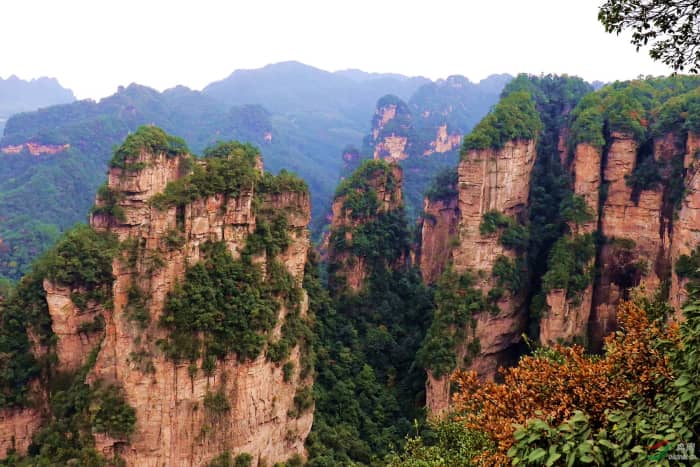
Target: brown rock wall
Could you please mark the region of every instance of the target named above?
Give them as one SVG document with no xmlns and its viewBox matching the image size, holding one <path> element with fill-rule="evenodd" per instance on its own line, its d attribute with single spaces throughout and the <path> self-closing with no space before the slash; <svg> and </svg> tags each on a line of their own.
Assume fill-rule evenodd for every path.
<svg viewBox="0 0 700 467">
<path fill-rule="evenodd" d="M 457 234 L 459 218 L 458 199 L 430 201 L 427 197 L 424 201 L 424 216 L 421 231 L 421 243 L 419 260 L 421 273 L 424 281 L 431 284 L 436 282 L 451 259 L 451 253 L 453 242 L 457 240 Z"/>
<path fill-rule="evenodd" d="M 234 453 L 248 452 L 254 456 L 254 464 L 284 461 L 295 454 L 304 455 L 304 441 L 310 430 L 313 410 L 294 417 L 294 397 L 298 388 L 312 384 L 310 376 L 300 379 L 301 357 L 299 348 L 294 349 L 289 360 L 295 365 L 293 381 L 284 382 L 281 365 L 268 362 L 263 354 L 257 360 L 240 363 L 233 356 L 217 363 L 211 375 L 206 375 L 199 369 L 192 373 L 188 363 L 177 363 L 167 360 L 156 344 L 166 333 L 158 324 L 168 294 L 183 279 L 186 268 L 201 259 L 201 246 L 208 241 L 223 241 L 234 256 L 238 257 L 256 223 L 252 192 L 244 192 L 234 199 L 218 195 L 194 201 L 181 210 L 170 208 L 162 211 L 149 207 L 148 200 L 178 176 L 178 161 L 167 159 L 155 164 L 135 173 L 125 173 L 113 168 L 110 174 L 110 186 L 126 195 L 120 203 L 126 212 L 126 222 L 95 215 L 93 225 L 99 229 L 108 229 L 138 245 L 136 262 L 131 264 L 125 256 L 115 260 L 113 266 L 115 275 L 113 311 L 105 310 L 106 332 L 90 380 L 101 379 L 123 386 L 127 401 L 135 408 L 137 416 L 136 431 L 128 441 L 101 436 L 96 438 L 98 449 L 108 455 L 118 452 L 130 466 L 202 466 L 224 450 Z M 285 213 L 292 244 L 278 258 L 301 285 L 310 240 L 306 227 L 310 218 L 309 194 L 281 193 L 264 197 L 259 208 L 261 212 Z M 128 292 L 136 284 L 146 297 L 150 320 L 144 330 L 127 317 Z M 207 393 L 222 391 L 231 405 L 231 410 L 223 414 L 209 414 L 203 402 Z M 183 245 L 177 248 L 168 247 L 167 237 L 174 232 L 179 232 Z M 273 335 L 279 335 L 286 311 L 281 308 Z M 302 314 L 306 314 L 309 302 L 302 300 Z M 163 261 L 155 265 L 152 256 L 160 256 Z M 264 267 L 266 259 L 258 258 Z"/>
<path fill-rule="evenodd" d="M 459 220 L 457 229 L 459 244 L 451 251 L 455 271 L 461 273 L 469 271 L 477 278 L 477 287 L 486 293 L 495 285 L 491 272 L 496 259 L 502 255 L 514 259 L 516 254 L 500 245 L 497 234 L 482 235 L 479 229 L 484 214 L 494 210 L 516 218 L 524 213 L 528 203 L 531 173 L 536 157 L 536 141 L 521 140 L 508 142 L 501 150 L 470 151 L 458 165 L 458 198 Z M 493 378 L 499 365 L 509 359 L 512 347 L 519 342 L 526 325 L 526 315 L 523 305 L 526 291 L 522 291 L 516 297 L 506 293 L 498 303 L 500 311 L 496 314 L 481 312 L 475 316 L 476 326 L 474 330 L 467 330 L 468 341 L 479 340 L 480 352 L 471 358 L 468 367 L 487 379 Z M 449 404 L 449 374 L 439 378 L 430 377 L 426 389 L 426 398 L 429 411 L 433 414 L 440 414 Z M 468 342 L 463 342 L 457 350 L 457 362 L 464 362 Z"/>
</svg>

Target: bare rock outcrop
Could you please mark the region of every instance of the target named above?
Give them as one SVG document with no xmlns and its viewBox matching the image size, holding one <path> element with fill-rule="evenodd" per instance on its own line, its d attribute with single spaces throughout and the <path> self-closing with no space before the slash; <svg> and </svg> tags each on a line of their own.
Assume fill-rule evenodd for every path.
<svg viewBox="0 0 700 467">
<path fill-rule="evenodd" d="M 206 374 L 196 366 L 170 361 L 155 344 L 166 336 L 158 324 L 168 295 L 183 280 L 186 269 L 202 259 L 202 244 L 222 241 L 235 259 L 240 256 L 261 212 L 285 213 L 289 245 L 276 259 L 282 262 L 297 284 L 301 286 L 306 257 L 310 244 L 307 226 L 310 216 L 308 192 L 286 192 L 265 194 L 256 207 L 253 190 L 244 190 L 236 196 L 213 195 L 179 206 L 157 209 L 148 201 L 170 182 L 179 179 L 181 159 L 142 153 L 141 170 L 110 169 L 109 189 L 121 194 L 119 204 L 124 213 L 122 220 L 110 215 L 94 215 L 92 221 L 94 228 L 115 233 L 121 241 L 134 245 L 130 262 L 118 257 L 113 264 L 115 278 L 113 309 L 104 311 L 106 330 L 91 378 L 116 383 L 123 387 L 126 399 L 136 411 L 136 432 L 127 440 L 97 437 L 97 448 L 106 454 L 118 453 L 130 466 L 203 465 L 223 451 L 251 453 L 255 464 L 283 461 L 294 455 L 304 455 L 304 441 L 311 428 L 313 411 L 295 412 L 295 394 L 312 383 L 309 375 L 301 375 L 301 350 L 295 346 L 289 359 L 295 370 L 291 380 L 284 377 L 281 365 L 267 360 L 264 353 L 252 361 L 239 362 L 234 355 L 217 362 L 215 368 Z M 128 316 L 129 294 L 136 286 L 147 299 L 148 323 L 143 329 Z M 204 399 L 213 393 L 222 394 L 231 406 L 225 414 L 212 414 L 205 407 Z M 279 336 L 287 310 L 281 307 L 273 334 Z M 265 268 L 268 260 L 263 253 L 254 260 Z M 304 317 L 308 306 L 305 298 L 300 306 Z"/>
<path fill-rule="evenodd" d="M 685 191 L 686 195 L 674 220 L 670 256 L 670 261 L 674 268 L 673 274 L 671 275 L 670 302 L 676 311 L 677 317 L 680 317 L 680 310 L 687 297 L 687 293 L 685 289 L 687 279 L 679 277 L 675 270 L 675 264 L 682 255 L 690 255 L 700 244 L 700 173 L 697 155 L 700 151 L 700 135 L 690 132 L 687 137 L 684 159 L 685 179 Z"/>
<path fill-rule="evenodd" d="M 457 234 L 459 218 L 458 200 L 456 196 L 451 198 L 431 200 L 427 198 L 424 201 L 424 210 L 421 228 L 421 242 L 419 260 L 420 269 L 424 282 L 431 284 L 435 283 L 445 269 L 451 258 L 453 243 L 457 241 Z"/>
<path fill-rule="evenodd" d="M 585 340 L 587 333 L 593 298 L 593 284 L 591 283 L 580 294 L 576 300 L 571 300 L 567 295 L 568 290 L 560 289 L 551 290 L 547 295 L 546 300 L 547 308 L 540 321 L 540 332 L 539 339 L 542 344 L 549 345 L 559 342 L 570 342 L 576 339 Z M 574 194 L 582 197 L 591 216 L 591 220 L 579 225 L 570 225 L 573 235 L 594 233 L 598 227 L 598 208 L 600 192 L 602 156 L 602 150 L 587 143 L 580 143 L 575 148 L 570 168 L 573 184 Z M 559 147 L 560 155 L 564 150 L 566 144 L 560 140 Z M 595 258 L 591 258 L 588 268 L 594 267 Z"/>
<path fill-rule="evenodd" d="M 458 243 L 451 252 L 454 270 L 458 273 L 471 272 L 475 278 L 475 286 L 485 294 L 497 285 L 491 270 L 500 256 L 513 260 L 517 254 L 499 243 L 498 233 L 482 235 L 480 228 L 485 213 L 495 211 L 515 219 L 522 215 L 527 208 L 531 175 L 536 155 L 534 140 L 507 141 L 501 149 L 471 150 L 462 159 L 458 168 L 458 206 L 459 212 Z M 497 301 L 498 313 L 484 311 L 475 315 L 476 326 L 467 332 L 470 342 L 475 341 L 479 343 L 479 352 L 469 358 L 468 368 L 476 371 L 479 376 L 488 379 L 493 378 L 499 365 L 510 358 L 510 351 L 520 340 L 526 325 L 526 311 L 523 306 L 527 291 L 522 289 L 514 296 L 508 291 Z M 449 405 L 449 374 L 437 379 L 429 370 L 426 391 L 426 400 L 430 411 L 434 416 L 443 412 Z M 469 342 L 461 342 L 456 350 L 457 362 L 464 362 L 469 352 L 468 347 Z"/>
<path fill-rule="evenodd" d="M 595 285 L 589 332 L 590 342 L 593 348 L 601 348 L 604 337 L 617 328 L 616 311 L 619 300 L 625 298 L 630 288 L 642 285 L 647 291 L 654 291 L 660 285 L 664 275 L 662 271 L 666 263 L 664 259 L 669 246 L 669 226 L 663 215 L 663 189 L 658 187 L 635 194 L 628 181 L 637 162 L 639 147 L 632 135 L 614 132 L 610 136 L 607 162 L 603 170 L 603 181 L 607 186 L 607 195 L 600 211 L 600 232 L 607 240 L 598 253 L 601 276 Z M 667 156 L 657 147 L 652 156 L 658 160 Z"/>
</svg>

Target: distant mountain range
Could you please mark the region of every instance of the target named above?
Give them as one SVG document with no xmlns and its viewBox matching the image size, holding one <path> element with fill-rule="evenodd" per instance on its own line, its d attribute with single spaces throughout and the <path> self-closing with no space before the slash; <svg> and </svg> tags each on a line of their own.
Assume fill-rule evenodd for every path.
<svg viewBox="0 0 700 467">
<path fill-rule="evenodd" d="M 12 115 L 21 112 L 30 111 L 53 105 L 72 102 L 76 99 L 72 91 L 61 86 L 56 79 L 44 77 L 26 81 L 13 75 L 6 79 L 0 78 L 0 135 L 8 118 Z"/>
<path fill-rule="evenodd" d="M 511 77 L 499 75 L 475 84 L 460 76 L 434 82 L 426 78 L 348 70 L 332 73 L 296 62 L 284 62 L 253 70 L 238 70 L 225 79 L 210 84 L 200 92 L 180 86 L 161 92 L 135 84 L 120 88 L 117 93 L 99 101 L 83 100 L 15 115 L 8 119 L 0 146 L 0 276 L 18 278 L 33 258 L 45 250 L 60 232 L 77 222 L 85 221 L 98 187 L 103 182 L 113 146 L 120 143 L 127 134 L 143 124 L 154 124 L 186 140 L 194 153 L 200 153 L 206 146 L 219 140 L 238 139 L 261 147 L 266 168 L 275 172 L 283 168 L 297 172 L 311 187 L 314 224 L 317 229 L 324 223 L 323 215 L 330 203 L 342 165 L 341 152 L 348 144 L 362 147 L 362 141 L 371 129 L 372 117 L 377 100 L 388 93 L 410 102 L 420 102 L 419 108 L 449 108 L 460 133 L 467 132 L 495 103 L 501 88 Z M 11 95 L 0 100 L 7 108 L 14 104 Z M 65 90 L 63 103 L 73 101 L 72 92 Z M 455 82 L 462 86 L 460 93 L 445 84 Z"/>
</svg>

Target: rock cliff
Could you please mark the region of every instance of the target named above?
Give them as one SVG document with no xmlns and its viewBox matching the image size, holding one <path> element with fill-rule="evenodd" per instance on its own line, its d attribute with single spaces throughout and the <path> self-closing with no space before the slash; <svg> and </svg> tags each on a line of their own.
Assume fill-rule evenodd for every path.
<svg viewBox="0 0 700 467">
<path fill-rule="evenodd" d="M 496 276 L 496 263 L 517 264 L 517 252 L 504 246 L 499 240 L 499 229 L 486 231 L 482 225 L 486 216 L 497 216 L 504 222 L 517 224 L 527 205 L 531 172 L 535 159 L 535 141 L 522 139 L 506 142 L 501 149 L 471 150 L 463 156 L 458 168 L 458 196 L 456 209 L 445 214 L 447 223 L 443 222 L 440 233 L 443 237 L 452 216 L 457 216 L 456 239 L 449 245 L 452 267 L 455 273 L 469 275 L 472 286 L 479 295 L 492 304 L 489 308 L 472 310 L 471 322 L 463 329 L 454 329 L 455 325 L 448 323 L 451 332 L 463 337 L 455 340 L 455 360 L 458 366 L 476 371 L 479 376 L 490 379 L 495 376 L 497 368 L 512 358 L 513 346 L 517 345 L 526 326 L 527 311 L 524 306 L 528 291 L 524 286 L 515 292 L 512 287 L 504 287 L 503 280 Z M 432 415 L 440 415 L 449 407 L 450 393 L 450 374 L 442 372 L 439 376 L 433 368 L 429 368 L 426 389 L 426 403 Z M 424 249 L 421 258 L 424 276 L 432 278 L 438 268 L 429 260 Z M 423 239 L 423 245 L 439 254 L 446 244 L 436 239 Z M 424 235 L 429 235 L 436 230 L 427 221 L 423 223 Z M 461 296 L 468 292 L 459 290 L 456 295 Z"/>
<path fill-rule="evenodd" d="M 526 223 L 531 180 L 537 154 L 537 137 L 541 123 L 532 96 L 528 93 L 514 93 L 502 100 L 465 140 L 457 170 L 455 208 L 444 216 L 447 222 L 423 222 L 423 248 L 442 257 L 430 259 L 424 250 L 420 253 L 423 276 L 431 279 L 444 269 L 437 285 L 435 316 L 418 358 L 428 372 L 426 403 L 433 417 L 442 414 L 449 406 L 451 371 L 456 368 L 472 369 L 482 378 L 493 379 L 499 366 L 506 364 L 518 353 L 516 349 L 527 324 L 528 273 L 525 259 L 528 234 Z M 448 243 L 438 238 L 425 238 L 435 231 L 443 238 L 449 238 L 449 224 L 456 216 L 456 235 Z M 501 113 L 521 123 L 516 127 L 503 129 Z M 444 259 L 451 264 L 431 264 Z"/>
<path fill-rule="evenodd" d="M 337 191 L 332 207 L 332 216 L 328 246 L 329 271 L 330 273 L 329 284 L 335 291 L 345 289 L 356 292 L 361 289 L 370 271 L 370 262 L 377 260 L 373 256 L 373 251 L 382 251 L 378 246 L 372 244 L 376 239 L 373 232 L 368 232 L 367 226 L 380 223 L 399 212 L 403 212 L 402 179 L 402 169 L 396 164 L 375 160 L 366 160 L 352 176 L 342 181 Z M 405 255 L 401 255 L 398 261 L 405 259 Z M 383 258 L 392 262 L 391 258 Z"/>
<path fill-rule="evenodd" d="M 670 301 L 676 312 L 676 316 L 679 317 L 679 311 L 687 296 L 686 286 L 689 279 L 679 276 L 676 265 L 680 257 L 684 255 L 690 255 L 700 244 L 700 176 L 697 156 L 700 151 L 700 138 L 695 132 L 688 132 L 683 162 L 683 167 L 686 173 L 684 180 L 685 191 L 686 195 L 682 201 L 673 225 L 670 253 L 670 260 L 675 272 L 671 275 Z"/>
<path fill-rule="evenodd" d="M 276 177 L 262 172 L 261 160 L 252 161 L 251 146 L 222 144 L 220 151 L 232 150 L 232 156 L 221 152 L 198 162 L 185 153 L 144 147 L 110 168 L 107 186 L 100 190 L 90 225 L 96 231 L 116 238 L 119 246 L 111 265 L 112 284 L 98 301 L 94 292 L 47 279 L 43 283 L 57 359 L 56 372 L 73 375 L 79 368 L 87 368 L 85 382 L 96 388 L 106 384 L 117 387 L 135 414 L 135 424 L 130 434 L 93 431 L 96 451 L 108 458 L 119 457 L 129 466 L 204 466 L 221 453 L 251 454 L 253 465 L 267 465 L 305 454 L 304 443 L 313 419 L 312 378 L 305 337 L 297 331 L 307 320 L 308 300 L 302 287 L 304 268 L 310 244 L 307 226 L 310 219 L 309 193 L 303 182 L 286 173 Z M 225 338 L 207 334 L 207 323 L 195 322 L 179 336 L 172 322 L 179 320 L 175 298 L 194 299 L 179 292 L 195 286 L 196 271 L 211 270 L 215 247 L 220 246 L 218 263 L 248 272 L 235 286 L 222 284 L 225 302 L 235 303 L 237 290 L 257 302 L 242 306 L 246 315 L 271 310 L 263 325 L 214 308 L 212 297 L 205 301 L 201 310 L 193 310 L 201 320 L 206 312 L 251 328 L 245 335 L 248 342 L 227 341 L 232 346 L 247 351 L 216 350 Z M 46 414 L 36 417 L 37 409 L 5 409 L 0 415 L 0 429 L 4 452 L 12 446 L 23 453 Z M 182 354 L 183 342 L 194 343 L 190 353 Z M 229 324 L 218 332 L 230 333 L 238 330 Z M 211 275 L 218 281 L 233 280 Z"/>
<path fill-rule="evenodd" d="M 378 101 L 375 115 L 372 121 L 372 127 L 371 134 L 366 140 L 374 159 L 380 159 L 392 162 L 397 162 L 409 158 L 409 147 L 414 142 L 408 140 L 412 133 L 413 117 L 411 112 L 406 103 L 394 96 L 385 96 Z"/>
<path fill-rule="evenodd" d="M 166 160 L 165 155 L 142 154 L 136 162 L 149 163 L 148 167 L 140 171 L 110 170 L 110 189 L 124 195 L 119 204 L 124 210 L 124 221 L 96 214 L 91 221 L 94 227 L 116 233 L 122 242 L 129 241 L 139 246 L 131 265 L 115 260 L 114 310 L 106 313 L 106 332 L 91 377 L 120 383 L 124 388 L 127 400 L 136 410 L 137 428 L 127 444 L 121 439 L 102 438 L 97 441 L 98 449 L 106 453 L 117 452 L 131 465 L 204 465 L 216 454 L 226 451 L 252 453 L 255 462 L 276 462 L 304 452 L 303 443 L 311 427 L 312 413 L 294 414 L 296 392 L 310 384 L 310 378 L 300 376 L 301 356 L 299 347 L 295 346 L 288 360 L 296 370 L 288 382 L 283 374 L 282 365 L 270 362 L 264 354 L 250 361 L 239 362 L 234 354 L 217 361 L 215 367 L 205 372 L 185 363 L 172 362 L 157 349 L 156 342 L 163 338 L 163 331 L 158 325 L 168 294 L 182 281 L 187 268 L 203 260 L 202 247 L 206 242 L 223 242 L 234 259 L 239 257 L 263 212 L 285 212 L 289 245 L 277 257 L 300 287 L 309 243 L 307 228 L 311 209 L 307 192 L 287 192 L 264 194 L 257 212 L 254 207 L 255 191 L 246 188 L 236 196 L 213 195 L 161 211 L 150 206 L 148 201 L 178 177 L 179 159 Z M 128 317 L 129 295 L 136 285 L 147 298 L 149 324 L 142 330 Z M 221 390 L 231 407 L 225 414 L 209 414 L 205 403 L 209 394 Z M 279 336 L 288 310 L 281 307 L 272 334 Z M 255 260 L 265 268 L 271 260 L 263 255 Z M 171 248 L 174 234 L 181 246 Z M 306 304 L 302 299 L 301 314 L 306 315 Z"/>
<path fill-rule="evenodd" d="M 421 223 L 421 239 L 419 263 L 424 283 L 434 284 L 451 261 L 453 244 L 457 241 L 458 226 L 460 215 L 457 196 L 457 187 L 454 186 L 454 195 L 436 199 L 425 198 L 424 207 Z"/>
<path fill-rule="evenodd" d="M 498 279 L 493 274 L 494 266 L 500 258 L 515 259 L 519 254 L 500 243 L 498 232 L 482 234 L 481 225 L 485 214 L 492 212 L 502 213 L 515 221 L 524 214 L 528 201 L 531 173 L 536 156 L 534 140 L 516 140 L 507 142 L 501 149 L 474 150 L 469 152 L 459 164 L 459 202 L 460 219 L 458 228 L 459 244 L 452 252 L 454 268 L 457 273 L 469 271 L 477 274 L 476 287 L 486 294 L 496 287 Z M 515 295 L 507 291 L 497 301 L 498 313 L 484 312 L 478 314 L 474 337 L 480 344 L 481 351 L 472 361 L 469 367 L 485 378 L 493 378 L 500 362 L 507 359 L 509 348 L 518 342 L 525 327 L 526 311 L 523 307 L 528 290 L 522 289 Z"/>
<path fill-rule="evenodd" d="M 539 339 L 543 345 L 549 345 L 560 342 L 571 342 L 575 340 L 586 341 L 593 296 L 593 284 L 589 283 L 580 294 L 577 300 L 573 301 L 567 296 L 569 291 L 559 288 L 549 291 L 546 297 L 547 310 L 540 320 L 540 328 Z M 592 234 L 598 230 L 598 210 L 601 176 L 602 150 L 587 143 L 580 143 L 575 148 L 569 169 L 571 176 L 573 193 L 582 198 L 590 214 L 590 218 L 579 225 L 569 225 L 573 235 Z M 594 268 L 595 257 L 587 261 L 586 268 Z M 566 146 L 566 141 L 560 141 L 558 149 L 561 154 Z M 560 160 L 565 158 L 560 156 Z"/>
</svg>

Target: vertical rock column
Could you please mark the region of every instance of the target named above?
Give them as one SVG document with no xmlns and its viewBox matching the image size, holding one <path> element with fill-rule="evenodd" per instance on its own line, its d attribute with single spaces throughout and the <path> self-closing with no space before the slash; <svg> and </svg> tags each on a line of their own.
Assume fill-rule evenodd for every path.
<svg viewBox="0 0 700 467">
<path fill-rule="evenodd" d="M 592 303 L 593 284 L 590 284 L 582 293 L 577 303 L 573 303 L 567 296 L 567 289 L 555 289 L 550 291 L 546 298 L 548 309 L 540 322 L 540 341 L 544 346 L 561 341 L 567 342 L 577 338 L 582 338 L 586 336 Z M 602 150 L 586 143 L 581 143 L 576 146 L 571 166 L 574 193 L 582 197 L 593 217 L 590 221 L 578 226 L 571 226 L 573 235 L 594 233 L 598 227 L 598 210 L 601 179 L 601 172 Z M 561 152 L 565 145 L 560 141 L 559 147 Z M 593 267 L 594 259 L 592 259 L 588 267 Z"/>
<path fill-rule="evenodd" d="M 432 201 L 426 197 L 424 201 L 424 211 L 421 229 L 421 241 L 419 261 L 421 273 L 425 283 L 432 284 L 436 282 L 451 259 L 451 253 L 453 242 L 457 241 L 459 217 L 458 197 Z"/>
<path fill-rule="evenodd" d="M 365 257 L 354 255 L 346 248 L 352 245 L 353 239 L 352 232 L 364 223 L 373 220 L 369 217 L 359 216 L 346 206 L 346 202 L 351 193 L 346 193 L 335 198 L 332 205 L 331 238 L 339 232 L 343 231 L 345 248 L 338 248 L 330 242 L 328 250 L 329 261 L 338 266 L 332 275 L 335 279 L 331 280 L 333 287 L 342 285 L 333 283 L 341 278 L 344 282 L 343 287 L 347 287 L 350 291 L 357 292 L 362 288 L 369 273 Z M 397 164 L 391 163 L 387 173 L 382 167 L 369 174 L 363 174 L 366 178 L 363 182 L 364 188 L 350 188 L 362 196 L 368 196 L 368 192 L 372 191 L 376 195 L 377 205 L 375 214 L 384 213 L 398 209 L 403 206 L 402 184 L 403 174 L 401 167 Z"/>
<path fill-rule="evenodd" d="M 686 171 L 685 180 L 686 193 L 674 222 L 670 256 L 670 261 L 674 268 L 671 278 L 670 303 L 676 311 L 676 315 L 680 318 L 680 310 L 687 297 L 685 286 L 687 281 L 678 277 L 675 268 L 676 262 L 681 255 L 690 255 L 692 251 L 700 245 L 700 162 L 697 157 L 700 152 L 700 136 L 690 132 L 687 138 L 684 162 L 684 167 Z"/>
<path fill-rule="evenodd" d="M 607 186 L 607 195 L 602 206 L 600 232 L 606 240 L 599 252 L 599 265 L 602 275 L 595 285 L 591 317 L 589 328 L 590 343 L 593 349 L 601 349 L 604 337 L 617 328 L 616 311 L 619 301 L 625 297 L 631 287 L 642 285 L 651 293 L 661 284 L 659 265 L 669 244 L 668 231 L 663 220 L 663 188 L 640 191 L 637 203 L 633 199 L 632 187 L 627 184 L 627 177 L 632 175 L 637 159 L 638 145 L 631 135 L 614 131 L 610 136 L 607 162 L 603 170 L 604 181 Z M 660 158 L 661 154 L 655 153 L 653 157 Z"/>
<path fill-rule="evenodd" d="M 295 368 L 291 377 L 284 378 L 282 365 L 267 360 L 265 352 L 253 360 L 239 361 L 234 354 L 218 361 L 212 371 L 204 373 L 201 359 L 194 364 L 169 360 L 156 344 L 168 336 L 159 323 L 169 292 L 184 280 L 186 269 L 202 259 L 201 246 L 208 241 L 223 242 L 234 258 L 238 258 L 256 225 L 255 194 L 249 189 L 234 197 L 215 194 L 184 205 L 158 210 L 149 203 L 152 196 L 163 191 L 168 182 L 179 178 L 179 159 L 145 154 L 139 170 L 111 169 L 109 177 L 110 190 L 119 193 L 119 205 L 124 211 L 123 219 L 105 215 L 93 216 L 93 228 L 112 231 L 130 247 L 112 264 L 115 277 L 113 311 L 106 314 L 105 335 L 90 380 L 101 379 L 123 387 L 127 401 L 136 411 L 136 430 L 127 440 L 96 436 L 96 448 L 108 455 L 117 453 L 131 466 L 159 467 L 165 465 L 203 466 L 222 452 L 251 453 L 254 464 L 282 462 L 296 454 L 304 456 L 304 441 L 311 428 L 313 410 L 296 414 L 294 399 L 297 391 L 312 384 L 311 375 L 301 376 L 301 349 L 295 345 L 288 360 Z M 310 242 L 307 227 L 310 216 L 309 196 L 307 192 L 283 192 L 264 195 L 258 208 L 264 212 L 285 213 L 290 244 L 276 259 L 284 265 L 298 285 L 302 284 L 304 266 Z M 140 290 L 148 317 L 144 325 L 129 317 L 135 287 Z M 230 406 L 226 412 L 213 416 L 205 407 L 205 398 L 213 393 L 222 394 Z M 272 335 L 279 337 L 288 310 L 281 305 Z M 309 304 L 303 292 L 300 315 L 305 316 Z M 268 259 L 263 256 L 254 259 L 265 270 Z"/>
<path fill-rule="evenodd" d="M 470 151 L 459 165 L 459 207 L 461 219 L 459 225 L 459 245 L 453 250 L 454 268 L 459 273 L 469 271 L 477 276 L 477 287 L 486 293 L 496 285 L 491 273 L 498 256 L 515 258 L 517 253 L 502 247 L 497 234 L 481 235 L 480 227 L 484 214 L 490 211 L 497 211 L 516 219 L 525 212 L 528 200 L 531 174 L 536 155 L 534 140 L 509 141 L 499 150 Z M 479 339 L 481 351 L 473 360 L 470 367 L 486 378 L 493 377 L 499 362 L 505 355 L 510 347 L 518 342 L 525 325 L 525 312 L 523 304 L 527 291 L 521 290 L 515 297 L 507 293 L 497 304 L 501 311 L 496 315 L 486 312 L 476 315 L 477 325 L 474 337 Z"/>
</svg>

